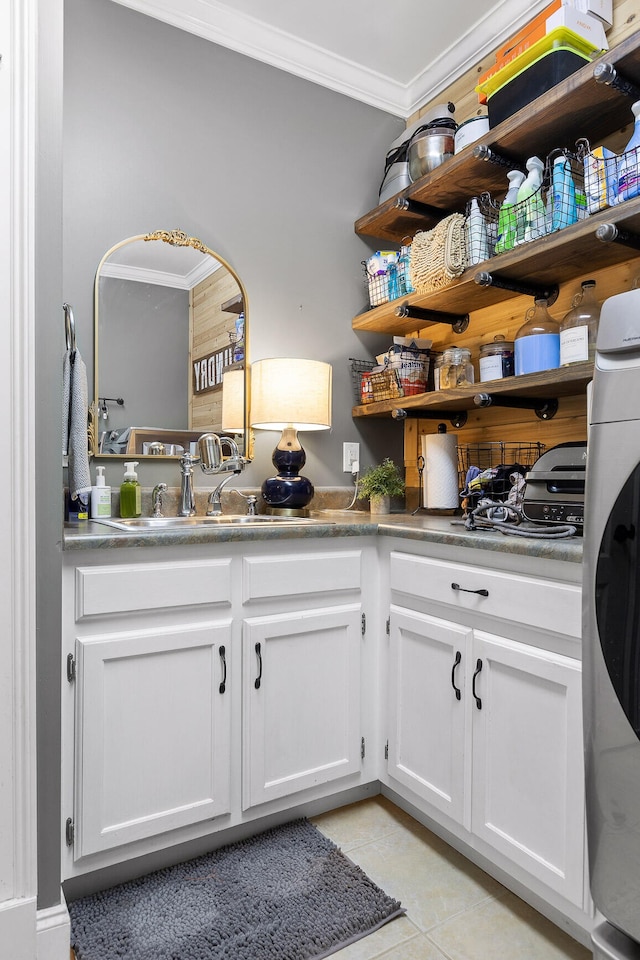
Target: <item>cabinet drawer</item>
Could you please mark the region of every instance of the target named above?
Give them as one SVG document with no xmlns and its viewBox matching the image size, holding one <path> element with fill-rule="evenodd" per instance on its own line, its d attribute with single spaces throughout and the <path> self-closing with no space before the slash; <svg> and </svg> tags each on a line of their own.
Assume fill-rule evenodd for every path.
<svg viewBox="0 0 640 960">
<path fill-rule="evenodd" d="M 218 603 L 231 603 L 231 559 L 212 560 L 115 565 L 91 567 L 79 567 L 76 571 L 76 622 L 90 616 Z"/>
<path fill-rule="evenodd" d="M 448 605 L 457 609 L 481 613 L 493 617 L 525 624 L 577 638 L 581 637 L 581 590 L 579 585 L 536 578 L 412 555 L 393 551 L 391 555 L 391 590 L 397 592 Z M 486 590 L 487 596 L 474 592 Z M 453 588 L 451 584 L 457 584 L 460 589 Z"/>
<path fill-rule="evenodd" d="M 251 558 L 245 557 L 243 561 L 243 602 L 268 598 L 281 598 L 295 595 L 354 590 L 359 590 L 361 585 L 361 551 L 317 553 Z"/>
</svg>

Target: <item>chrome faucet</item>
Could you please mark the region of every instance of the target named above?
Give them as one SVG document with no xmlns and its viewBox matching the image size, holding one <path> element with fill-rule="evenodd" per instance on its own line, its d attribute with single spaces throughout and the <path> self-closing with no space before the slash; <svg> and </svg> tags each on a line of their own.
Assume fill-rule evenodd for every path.
<svg viewBox="0 0 640 960">
<path fill-rule="evenodd" d="M 219 516 L 222 512 L 221 497 L 221 493 L 225 485 L 236 476 L 240 474 L 243 470 L 245 461 L 240 455 L 236 441 L 229 437 L 221 435 L 220 440 L 221 446 L 225 444 L 229 447 L 230 455 L 227 459 L 222 461 L 217 469 L 212 472 L 229 474 L 220 481 L 210 495 L 208 501 L 207 516 Z"/>
<path fill-rule="evenodd" d="M 181 480 L 180 503 L 178 514 L 180 516 L 192 516 L 196 514 L 195 505 L 195 499 L 193 487 L 193 464 L 199 460 L 199 458 L 189 453 L 185 452 L 181 457 L 179 463 L 181 471 Z"/>
<path fill-rule="evenodd" d="M 242 472 L 245 462 L 239 451 L 237 444 L 231 437 L 208 433 L 201 436 L 198 441 L 199 455 L 184 452 L 179 462 L 181 473 L 181 486 L 179 516 L 192 516 L 196 514 L 193 484 L 193 465 L 199 462 L 203 471 L 208 474 L 226 473 L 230 475 L 220 481 L 210 496 L 207 516 L 218 515 L 222 512 L 221 508 L 220 493 L 225 484 L 236 475 Z M 222 457 L 222 448 L 224 444 L 229 448 L 230 454 L 225 461 Z"/>
</svg>

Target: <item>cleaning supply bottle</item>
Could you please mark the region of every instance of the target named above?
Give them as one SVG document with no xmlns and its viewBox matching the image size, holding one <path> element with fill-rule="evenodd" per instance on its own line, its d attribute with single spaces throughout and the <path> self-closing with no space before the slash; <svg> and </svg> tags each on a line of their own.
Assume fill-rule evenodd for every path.
<svg viewBox="0 0 640 960">
<path fill-rule="evenodd" d="M 536 299 L 533 307 L 528 310 L 525 316 L 525 322 L 516 333 L 514 345 L 515 376 L 557 368 L 560 362 L 560 338 L 559 325 L 548 313 L 546 299 Z"/>
<path fill-rule="evenodd" d="M 399 295 L 404 296 L 415 291 L 410 279 L 410 245 L 404 243 L 400 249 L 400 253 L 398 259 L 398 277 Z"/>
<path fill-rule="evenodd" d="M 489 258 L 489 249 L 487 223 L 480 209 L 477 197 L 472 197 L 466 222 L 466 231 L 468 264 L 473 265 L 480 263 Z"/>
<path fill-rule="evenodd" d="M 517 216 L 515 207 L 518 199 L 518 191 L 525 178 L 523 171 L 515 170 L 507 174 L 509 185 L 505 198 L 500 208 L 498 222 L 498 234 L 495 249 L 496 254 L 512 249 L 515 245 L 517 233 Z"/>
<path fill-rule="evenodd" d="M 526 166 L 528 173 L 526 178 L 518 190 L 517 199 L 518 205 L 517 216 L 517 236 L 516 243 L 527 242 L 545 235 L 546 231 L 546 215 L 541 190 L 544 165 L 542 160 L 536 156 L 527 159 Z"/>
<path fill-rule="evenodd" d="M 120 487 L 120 516 L 123 518 L 132 518 L 141 516 L 141 489 L 135 469 L 138 465 L 138 461 L 125 462 L 125 467 L 124 480 Z"/>
<path fill-rule="evenodd" d="M 575 185 L 572 174 L 570 161 L 566 156 L 562 155 L 555 158 L 553 163 L 552 180 L 552 205 L 551 228 L 554 232 L 577 222 L 578 216 Z"/>
<path fill-rule="evenodd" d="M 111 517 L 111 487 L 105 484 L 104 472 L 105 468 L 102 466 L 96 466 L 96 484 L 91 488 L 90 513 L 92 519 L 107 518 Z"/>
<path fill-rule="evenodd" d="M 620 156 L 617 164 L 618 170 L 617 176 L 618 182 L 618 202 L 635 197 L 640 193 L 640 100 L 632 104 L 632 110 L 635 120 L 634 131 L 624 151 Z"/>
<path fill-rule="evenodd" d="M 560 366 L 566 366 L 572 363 L 593 360 L 595 356 L 596 341 L 601 308 L 595 296 L 596 281 L 592 280 L 582 281 L 581 292 L 574 297 L 571 309 L 562 320 L 560 326 Z"/>
</svg>

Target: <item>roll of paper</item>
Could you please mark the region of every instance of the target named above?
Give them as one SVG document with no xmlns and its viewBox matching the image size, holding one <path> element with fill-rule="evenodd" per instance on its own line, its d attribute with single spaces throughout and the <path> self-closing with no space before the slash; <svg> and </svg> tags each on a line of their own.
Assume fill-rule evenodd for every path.
<svg viewBox="0 0 640 960">
<path fill-rule="evenodd" d="M 422 436 L 422 453 L 425 463 L 423 478 L 423 504 L 428 509 L 452 509 L 460 506 L 458 478 L 457 438 L 452 434 L 438 433 Z"/>
</svg>

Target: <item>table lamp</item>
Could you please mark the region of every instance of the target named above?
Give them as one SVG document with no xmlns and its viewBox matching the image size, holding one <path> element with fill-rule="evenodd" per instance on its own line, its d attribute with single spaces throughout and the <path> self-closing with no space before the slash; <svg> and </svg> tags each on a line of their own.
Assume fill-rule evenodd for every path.
<svg viewBox="0 0 640 960">
<path fill-rule="evenodd" d="M 310 480 L 298 473 L 307 460 L 296 432 L 329 429 L 331 425 L 332 366 L 325 362 L 303 359 L 274 358 L 253 362 L 251 374 L 251 426 L 257 429 L 282 430 L 282 434 L 271 458 L 278 475 L 264 481 L 261 491 L 268 508 L 277 512 L 303 513 L 313 496 L 314 489 Z"/>
<path fill-rule="evenodd" d="M 243 434 L 245 419 L 245 369 L 229 369 L 222 372 L 222 399 L 221 422 L 222 432 L 230 434 Z"/>
</svg>

